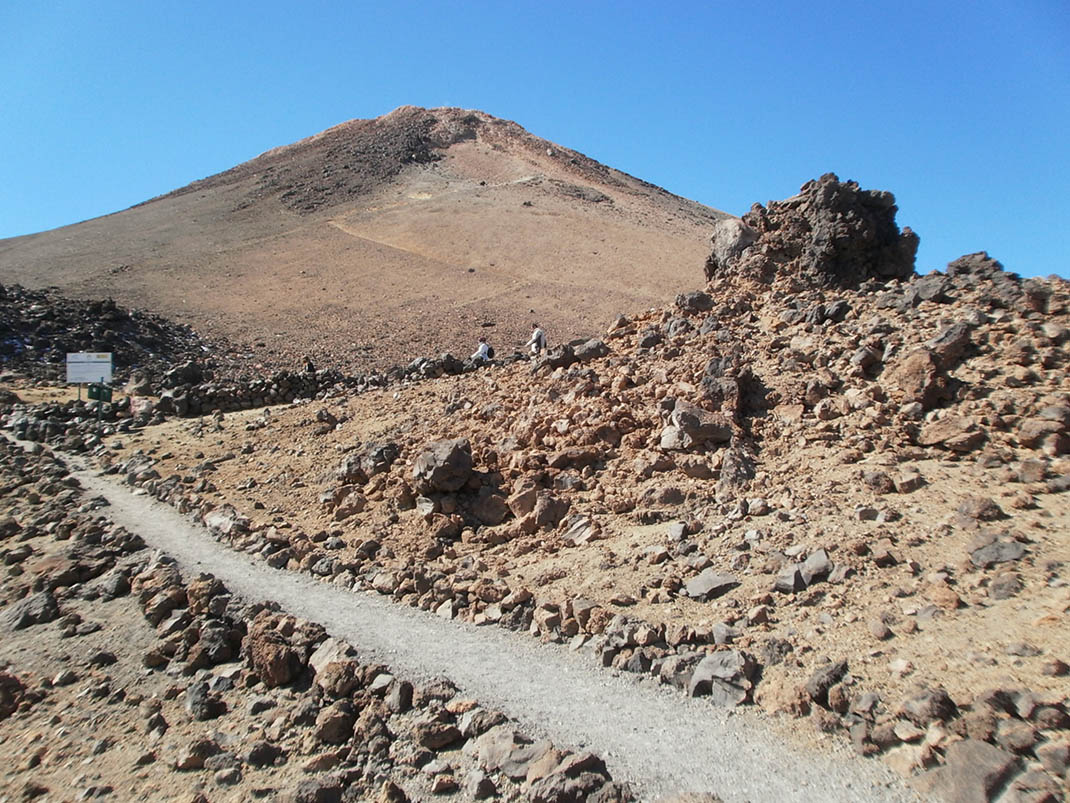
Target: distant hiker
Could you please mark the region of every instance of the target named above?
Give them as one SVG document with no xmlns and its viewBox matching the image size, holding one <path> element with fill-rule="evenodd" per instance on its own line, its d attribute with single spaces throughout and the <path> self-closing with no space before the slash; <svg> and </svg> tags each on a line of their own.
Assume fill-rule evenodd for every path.
<svg viewBox="0 0 1070 803">
<path fill-rule="evenodd" d="M 305 364 L 304 368 L 305 372 L 311 374 L 316 372 L 316 368 L 310 356 L 305 356 Z"/>
<path fill-rule="evenodd" d="M 476 351 L 471 355 L 471 359 L 486 362 L 494 357 L 494 349 L 488 344 L 485 335 L 478 338 L 479 345 Z"/>
<path fill-rule="evenodd" d="M 532 355 L 539 355 L 546 347 L 546 335 L 543 329 L 536 323 L 532 323 L 532 332 L 530 338 L 523 346 L 530 347 Z"/>
</svg>

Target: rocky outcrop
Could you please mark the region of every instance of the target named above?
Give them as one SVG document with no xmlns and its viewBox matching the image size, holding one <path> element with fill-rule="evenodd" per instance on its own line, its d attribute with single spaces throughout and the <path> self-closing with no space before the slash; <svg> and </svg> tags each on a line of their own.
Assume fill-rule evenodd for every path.
<svg viewBox="0 0 1070 803">
<path fill-rule="evenodd" d="M 894 219 L 897 209 L 891 192 L 861 189 L 855 181 L 841 182 L 835 174 L 829 173 L 802 186 L 799 194 L 783 201 L 772 201 L 767 208 L 756 203 L 742 218 L 717 221 L 711 240 L 712 250 L 705 267 L 707 280 L 745 278 L 771 283 L 778 279 L 806 286 L 857 286 L 868 279 L 910 278 L 919 239 L 908 227 L 900 231 Z"/>
</svg>

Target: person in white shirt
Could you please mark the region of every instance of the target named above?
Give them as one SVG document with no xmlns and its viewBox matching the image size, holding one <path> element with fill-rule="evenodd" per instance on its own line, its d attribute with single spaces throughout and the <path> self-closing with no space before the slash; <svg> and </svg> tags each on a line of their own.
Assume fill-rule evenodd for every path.
<svg viewBox="0 0 1070 803">
<path fill-rule="evenodd" d="M 478 348 L 471 356 L 471 360 L 480 360 L 486 362 L 491 358 L 490 351 L 490 347 L 485 336 L 481 336 L 478 340 L 479 344 Z"/>
<path fill-rule="evenodd" d="M 544 331 L 537 323 L 533 323 L 531 336 L 524 346 L 529 347 L 533 355 L 538 355 L 542 350 L 546 348 L 546 335 Z"/>
</svg>

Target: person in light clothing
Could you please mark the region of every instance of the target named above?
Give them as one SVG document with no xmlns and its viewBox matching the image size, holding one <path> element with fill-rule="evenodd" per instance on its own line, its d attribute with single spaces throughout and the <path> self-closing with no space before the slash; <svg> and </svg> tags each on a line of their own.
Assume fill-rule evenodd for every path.
<svg viewBox="0 0 1070 803">
<path fill-rule="evenodd" d="M 492 358 L 493 352 L 487 341 L 486 336 L 482 336 L 477 339 L 479 344 L 477 350 L 471 355 L 471 359 L 486 362 Z"/>
<path fill-rule="evenodd" d="M 546 347 L 546 335 L 544 331 L 537 323 L 533 323 L 531 336 L 524 346 L 530 348 L 532 354 L 538 356 Z"/>
</svg>

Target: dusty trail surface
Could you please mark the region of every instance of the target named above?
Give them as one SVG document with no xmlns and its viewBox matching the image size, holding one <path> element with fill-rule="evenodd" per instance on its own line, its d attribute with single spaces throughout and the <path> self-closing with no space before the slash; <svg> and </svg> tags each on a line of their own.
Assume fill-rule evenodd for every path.
<svg viewBox="0 0 1070 803">
<path fill-rule="evenodd" d="M 219 544 L 203 529 L 163 504 L 132 492 L 107 478 L 84 470 L 74 473 L 88 491 L 110 501 L 109 517 L 177 560 L 188 571 L 210 571 L 234 591 L 251 599 L 274 599 L 288 612 L 323 624 L 331 634 L 345 639 L 368 655 L 414 677 L 447 676 L 468 692 L 560 742 L 580 746 L 602 755 L 615 778 L 633 783 L 645 799 L 681 792 L 714 792 L 727 801 L 764 800 L 795 801 L 899 801 L 913 798 L 900 781 L 879 764 L 862 762 L 848 752 L 829 754 L 790 745 L 776 734 L 774 725 L 750 712 L 723 711 L 697 700 L 689 700 L 650 681 L 595 670 L 588 660 L 561 649 L 515 638 L 508 632 L 453 622 L 262 565 Z"/>
</svg>

